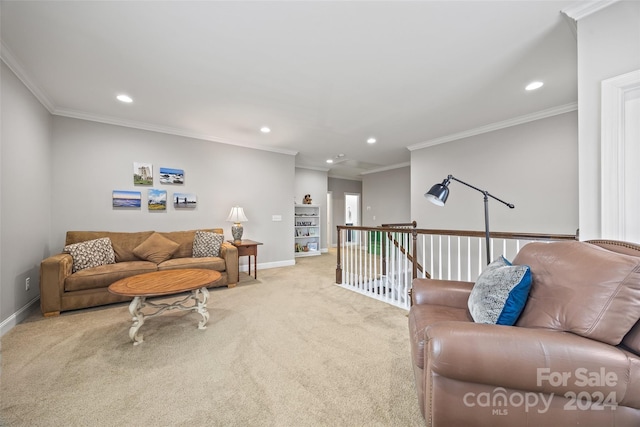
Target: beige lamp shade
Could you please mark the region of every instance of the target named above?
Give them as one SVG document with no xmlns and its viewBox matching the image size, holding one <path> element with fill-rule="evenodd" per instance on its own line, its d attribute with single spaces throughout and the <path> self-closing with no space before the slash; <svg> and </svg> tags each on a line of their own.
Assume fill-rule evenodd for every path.
<svg viewBox="0 0 640 427">
<path fill-rule="evenodd" d="M 233 206 L 235 207 L 232 207 L 228 217 L 227 220 L 229 222 L 239 223 L 248 221 L 248 220 L 244 212 L 242 207 L 237 206 Z"/>
</svg>

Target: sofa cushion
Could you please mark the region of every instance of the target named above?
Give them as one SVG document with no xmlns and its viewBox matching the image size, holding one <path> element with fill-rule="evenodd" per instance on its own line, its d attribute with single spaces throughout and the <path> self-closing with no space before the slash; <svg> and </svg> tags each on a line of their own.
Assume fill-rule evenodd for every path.
<svg viewBox="0 0 640 427">
<path fill-rule="evenodd" d="M 105 288 L 118 280 L 134 275 L 157 271 L 157 264 L 147 261 L 130 261 L 100 266 L 83 270 L 69 276 L 65 279 L 64 286 L 66 292 L 85 290 L 88 289 Z"/>
<path fill-rule="evenodd" d="M 220 254 L 220 250 L 224 237 L 223 235 L 207 231 L 197 230 L 193 241 L 193 257 L 218 257 Z"/>
<path fill-rule="evenodd" d="M 166 232 L 158 232 L 163 236 L 179 244 L 177 251 L 173 255 L 174 258 L 193 257 L 193 243 L 195 235 L 195 230 L 186 230 L 188 231 Z"/>
<path fill-rule="evenodd" d="M 482 323 L 504 325 L 514 325 L 525 305 L 531 285 L 531 275 L 529 267 L 525 265 L 512 265 L 502 256 L 486 267 L 478 278 L 472 289 L 468 301 L 468 307 L 471 315 L 476 323 Z"/>
<path fill-rule="evenodd" d="M 614 345 L 619 344 L 625 335 L 640 318 L 640 258 L 613 252 L 585 242 L 569 241 L 565 242 L 543 243 L 536 242 L 525 245 L 514 259 L 513 264 L 525 264 L 530 266 L 532 274 L 532 285 L 528 301 L 516 326 L 534 328 L 546 328 L 571 332 L 592 339 Z"/>
<path fill-rule="evenodd" d="M 66 234 L 66 245 L 104 237 L 110 237 L 115 255 L 115 262 L 132 261 L 136 261 L 141 260 L 133 253 L 133 249 L 139 245 L 151 235 L 154 231 L 129 232 L 93 231 L 68 231 Z"/>
<path fill-rule="evenodd" d="M 72 272 L 77 272 L 88 268 L 115 263 L 115 254 L 110 239 L 105 237 L 78 243 L 76 243 L 65 246 L 63 252 L 71 254 L 73 261 Z"/>
<path fill-rule="evenodd" d="M 224 272 L 226 268 L 225 260 L 218 257 L 201 257 L 197 258 L 193 257 L 187 258 L 173 258 L 158 264 L 158 270 L 182 269 L 195 268 L 204 268 Z"/>
<path fill-rule="evenodd" d="M 154 233 L 134 249 L 133 253 L 140 258 L 158 264 L 170 258 L 177 251 L 179 244 L 157 233 Z"/>
</svg>

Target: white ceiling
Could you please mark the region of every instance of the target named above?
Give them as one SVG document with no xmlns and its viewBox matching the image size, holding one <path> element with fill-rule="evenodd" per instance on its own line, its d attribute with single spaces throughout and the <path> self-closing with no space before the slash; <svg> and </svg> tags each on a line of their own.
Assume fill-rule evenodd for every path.
<svg viewBox="0 0 640 427">
<path fill-rule="evenodd" d="M 53 114 L 90 119 L 297 155 L 295 165 L 330 170 L 329 176 L 354 177 L 410 161 L 409 147 L 428 145 L 503 123 L 574 107 L 577 100 L 576 37 L 560 11 L 575 1 L 255 1 L 109 1 L 1 1 L 2 57 Z M 523 87 L 534 79 L 546 83 L 539 91 L 526 92 Z M 127 105 L 114 100 L 118 93 L 128 93 L 135 101 Z M 330 167 L 325 160 L 344 153 L 342 161 Z M 266 124 L 273 132 L 263 135 L 259 129 Z M 365 143 L 370 135 L 378 139 L 375 145 Z"/>
</svg>

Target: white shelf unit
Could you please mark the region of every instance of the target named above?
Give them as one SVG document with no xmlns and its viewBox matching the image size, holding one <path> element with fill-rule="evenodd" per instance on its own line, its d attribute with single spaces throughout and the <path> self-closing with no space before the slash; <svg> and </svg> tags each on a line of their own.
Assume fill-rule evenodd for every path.
<svg viewBox="0 0 640 427">
<path fill-rule="evenodd" d="M 295 204 L 294 222 L 295 254 L 296 257 L 321 255 L 320 246 L 321 227 L 320 214 L 320 206 L 312 204 Z"/>
</svg>

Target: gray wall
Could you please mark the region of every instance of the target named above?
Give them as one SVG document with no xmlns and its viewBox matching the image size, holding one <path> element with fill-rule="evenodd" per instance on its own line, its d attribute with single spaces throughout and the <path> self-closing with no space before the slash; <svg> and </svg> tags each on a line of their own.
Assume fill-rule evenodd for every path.
<svg viewBox="0 0 640 427">
<path fill-rule="evenodd" d="M 301 205 L 304 195 L 310 194 L 312 199 L 313 204 L 320 206 L 321 218 L 320 247 L 322 251 L 328 250 L 327 241 L 327 234 L 325 230 L 327 218 L 327 197 L 328 181 L 327 172 L 303 168 L 295 168 L 294 198 L 294 202 Z M 293 225 L 291 231 L 293 234 Z"/>
<path fill-rule="evenodd" d="M 42 259 L 50 253 L 49 236 L 51 221 L 51 172 L 50 159 L 51 117 L 48 112 L 4 63 L 0 61 L 0 89 L 1 97 L 0 112 L 1 124 L 0 153 L 1 165 L 0 206 L 0 315 L 1 333 L 5 332 L 21 320 L 26 315 L 25 308 L 39 296 L 39 266 Z M 29 276 L 31 285 L 29 292 L 25 291 L 25 280 Z"/>
<path fill-rule="evenodd" d="M 427 201 L 422 195 L 434 184 L 440 182 L 450 174 L 515 205 L 513 210 L 494 200 L 489 200 L 490 225 L 491 231 L 553 233 L 574 234 L 578 225 L 577 112 L 572 112 L 411 152 L 411 217 L 418 222 L 419 228 L 437 229 L 484 230 L 483 194 L 456 182 L 451 182 L 449 198 L 445 207 L 438 207 Z"/>
<path fill-rule="evenodd" d="M 272 266 L 293 264 L 293 208 L 294 156 L 286 155 L 147 131 L 55 116 L 53 123 L 52 183 L 54 190 L 51 206 L 52 218 L 51 245 L 55 252 L 63 248 L 66 230 L 113 230 L 128 231 L 151 230 L 169 231 L 213 227 L 223 227 L 226 239 L 230 239 L 230 223 L 225 221 L 233 205 L 241 205 L 249 221 L 244 224 L 244 237 L 265 243 L 259 249 L 258 263 Z M 170 202 L 165 212 L 149 212 L 146 205 L 148 188 L 167 189 L 169 200 L 174 191 L 197 194 L 197 209 L 175 209 Z M 133 190 L 142 192 L 143 205 L 141 209 L 125 210 L 112 208 L 112 190 Z M 154 186 L 133 186 L 133 162 L 153 163 Z M 159 184 L 159 167 L 170 167 L 184 169 L 185 181 L 183 185 Z M 282 221 L 273 223 L 271 215 L 282 215 Z"/>
<path fill-rule="evenodd" d="M 364 226 L 377 226 L 382 224 L 403 223 L 411 222 L 411 179 L 410 166 L 364 175 L 362 183 L 362 222 Z"/>
<path fill-rule="evenodd" d="M 640 69 L 640 2 L 623 1 L 611 5 L 578 21 L 578 88 L 579 110 L 580 228 L 581 239 L 601 238 L 601 194 L 600 190 L 601 182 L 600 168 L 601 164 L 600 146 L 601 132 L 601 81 L 616 76 Z"/>
<path fill-rule="evenodd" d="M 332 209 L 333 213 L 332 228 L 332 241 L 329 245 L 333 246 L 337 244 L 337 225 L 345 225 L 345 193 L 361 194 L 361 204 L 360 208 L 362 213 L 362 182 L 357 180 L 352 180 L 328 177 L 328 189 L 331 193 L 331 197 L 333 205 Z"/>
<path fill-rule="evenodd" d="M 231 224 L 225 220 L 232 205 L 242 205 L 249 220 L 245 225 L 245 237 L 263 242 L 259 249 L 259 265 L 264 268 L 294 264 L 292 227 L 295 172 L 295 157 L 276 153 L 51 115 L 5 64 L 1 62 L 0 83 L 1 98 L 0 185 L 1 208 L 0 213 L 0 332 L 5 333 L 27 316 L 27 308 L 39 298 L 39 266 L 42 259 L 61 250 L 67 230 L 174 230 L 221 226 L 229 239 Z M 148 188 L 166 189 L 170 198 L 174 191 L 194 193 L 198 196 L 198 207 L 193 210 L 175 210 L 170 204 L 166 212 L 149 212 L 146 207 Z M 112 190 L 136 190 L 142 192 L 144 207 L 133 210 L 114 209 L 111 205 Z M 154 186 L 134 186 L 132 181 L 134 160 L 154 164 Z M 160 165 L 185 169 L 185 185 L 160 185 L 158 172 Z M 29 276 L 31 284 L 30 292 L 25 290 L 25 280 Z M 280 215 L 283 221 L 272 221 L 272 215 Z M 246 270 L 246 259 L 242 258 L 242 268 Z"/>
</svg>

